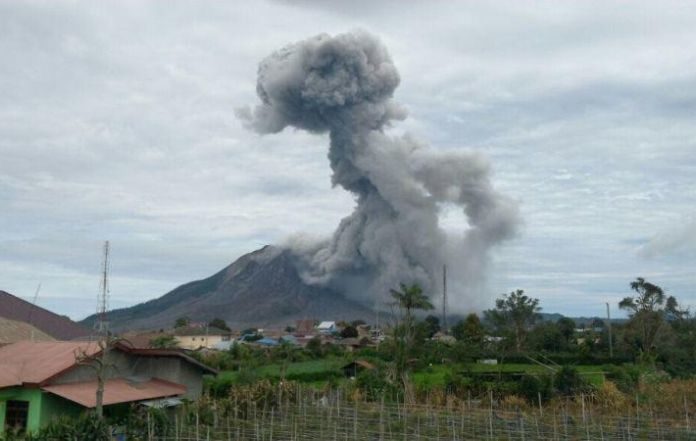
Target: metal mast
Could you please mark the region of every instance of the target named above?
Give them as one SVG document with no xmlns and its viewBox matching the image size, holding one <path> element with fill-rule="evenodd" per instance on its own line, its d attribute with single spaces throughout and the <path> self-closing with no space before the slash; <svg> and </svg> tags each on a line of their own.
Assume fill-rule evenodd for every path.
<svg viewBox="0 0 696 441">
<path fill-rule="evenodd" d="M 442 330 L 445 335 L 448 331 L 447 320 L 447 266 L 443 264 L 443 292 L 442 315 Z"/>
<path fill-rule="evenodd" d="M 612 331 L 611 324 L 610 311 L 610 307 L 608 302 L 606 303 L 607 317 L 607 326 L 608 330 L 609 346 L 610 357 L 613 358 L 613 350 Z"/>
<path fill-rule="evenodd" d="M 96 329 L 100 336 L 108 336 L 108 322 L 107 318 L 109 289 L 108 281 L 109 265 L 109 252 L 110 250 L 109 241 L 105 241 L 103 249 L 104 255 L 102 265 L 102 276 L 100 284 L 99 309 Z"/>
</svg>

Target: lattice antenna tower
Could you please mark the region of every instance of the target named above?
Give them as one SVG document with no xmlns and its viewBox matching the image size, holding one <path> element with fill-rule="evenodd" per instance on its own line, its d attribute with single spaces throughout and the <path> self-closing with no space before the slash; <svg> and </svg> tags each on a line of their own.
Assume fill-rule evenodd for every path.
<svg viewBox="0 0 696 441">
<path fill-rule="evenodd" d="M 110 268 L 110 263 L 109 259 L 110 247 L 109 241 L 105 241 L 103 249 L 103 258 L 100 285 L 100 290 L 98 302 L 98 316 L 96 324 L 96 330 L 100 336 L 107 336 L 109 327 L 107 316 L 109 305 L 109 284 L 108 280 Z"/>
<path fill-rule="evenodd" d="M 447 266 L 443 264 L 443 291 L 442 314 L 442 327 L 443 333 L 448 334 L 447 315 Z"/>
</svg>

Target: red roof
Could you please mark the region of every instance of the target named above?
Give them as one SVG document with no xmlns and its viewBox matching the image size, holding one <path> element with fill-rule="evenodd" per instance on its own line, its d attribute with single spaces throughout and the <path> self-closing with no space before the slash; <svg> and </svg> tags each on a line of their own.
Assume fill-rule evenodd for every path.
<svg viewBox="0 0 696 441">
<path fill-rule="evenodd" d="M 131 379 L 115 378 L 106 381 L 104 386 L 103 405 L 131 402 L 182 395 L 186 393 L 187 388 L 183 385 L 154 378 L 140 381 Z M 42 388 L 44 390 L 89 408 L 96 407 L 97 380 L 93 381 L 46 386 Z"/>
<path fill-rule="evenodd" d="M 42 308 L 4 291 L 0 290 L 0 317 L 29 323 L 42 331 L 55 338 L 61 340 L 72 340 L 81 337 L 89 336 L 91 331 L 67 318 Z"/>
<path fill-rule="evenodd" d="M 0 388 L 21 385 L 25 383 L 34 384 L 39 384 L 72 367 L 77 363 L 77 358 L 81 355 L 91 356 L 99 352 L 100 348 L 96 342 L 61 342 L 57 341 L 47 342 L 39 342 L 24 341 L 0 347 Z"/>
<path fill-rule="evenodd" d="M 41 342 L 24 341 L 0 347 L 0 388 L 30 384 L 44 384 L 52 378 L 66 371 L 76 365 L 80 356 L 92 356 L 99 353 L 101 349 L 97 342 L 77 341 L 65 342 L 61 341 Z M 124 352 L 142 356 L 159 357 L 175 357 L 180 358 L 208 373 L 217 374 L 217 371 L 178 351 L 154 349 L 135 349 L 119 343 L 116 348 Z"/>
</svg>

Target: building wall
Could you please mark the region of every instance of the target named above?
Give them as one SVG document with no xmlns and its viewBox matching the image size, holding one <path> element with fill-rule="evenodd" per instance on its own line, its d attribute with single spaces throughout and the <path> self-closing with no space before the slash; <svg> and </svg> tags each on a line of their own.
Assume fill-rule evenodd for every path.
<svg viewBox="0 0 696 441">
<path fill-rule="evenodd" d="M 165 380 L 182 384 L 187 386 L 187 393 L 183 396 L 190 399 L 197 399 L 202 394 L 203 384 L 203 373 L 200 368 L 177 357 L 157 357 L 150 356 L 146 357 L 139 357 L 137 363 L 134 367 L 134 373 L 137 375 L 156 377 Z"/>
<path fill-rule="evenodd" d="M 29 401 L 27 424 L 27 431 L 33 433 L 48 424 L 51 420 L 60 415 L 77 416 L 83 408 L 69 401 L 48 393 L 42 391 L 38 388 L 15 387 L 0 390 L 0 434 L 4 433 L 5 423 L 6 401 L 11 400 Z"/>
<path fill-rule="evenodd" d="M 132 371 L 133 357 L 119 350 L 114 350 L 109 352 L 108 359 L 109 368 L 106 372 L 106 378 L 130 376 Z M 78 382 L 91 381 L 96 379 L 96 372 L 95 368 L 87 365 L 80 365 L 73 368 L 50 381 L 51 384 L 62 384 Z"/>
<path fill-rule="evenodd" d="M 39 424 L 40 428 L 47 425 L 52 421 L 60 417 L 78 417 L 85 409 L 84 407 L 65 399 L 47 392 L 42 392 L 41 401 L 41 414 Z"/>
<path fill-rule="evenodd" d="M 34 432 L 40 427 L 41 403 L 41 398 L 42 392 L 37 388 L 9 388 L 0 390 L 0 433 L 4 433 L 5 425 L 6 401 L 11 400 L 29 401 L 27 424 L 27 431 Z"/>
<path fill-rule="evenodd" d="M 175 336 L 179 348 L 193 350 L 201 348 L 211 348 L 218 343 L 222 341 L 230 341 L 230 336 L 214 335 L 197 335 L 187 336 L 183 335 L 181 336 Z"/>
</svg>

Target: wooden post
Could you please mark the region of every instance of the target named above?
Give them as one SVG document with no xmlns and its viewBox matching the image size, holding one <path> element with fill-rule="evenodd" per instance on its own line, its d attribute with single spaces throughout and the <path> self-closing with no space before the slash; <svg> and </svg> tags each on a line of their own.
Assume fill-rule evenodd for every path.
<svg viewBox="0 0 696 441">
<path fill-rule="evenodd" d="M 493 422 L 493 397 L 492 390 L 489 390 L 489 398 L 490 402 L 489 407 L 489 419 L 490 437 L 491 441 L 494 437 Z"/>
</svg>

